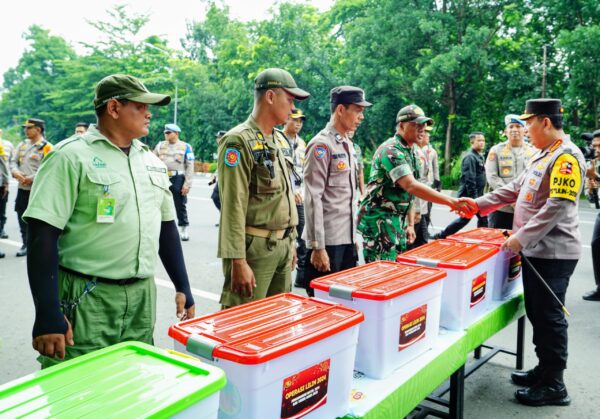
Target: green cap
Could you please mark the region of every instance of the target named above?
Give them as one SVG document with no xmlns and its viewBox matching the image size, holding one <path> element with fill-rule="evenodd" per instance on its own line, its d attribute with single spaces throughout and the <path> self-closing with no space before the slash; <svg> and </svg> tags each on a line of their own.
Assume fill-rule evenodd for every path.
<svg viewBox="0 0 600 419">
<path fill-rule="evenodd" d="M 171 100 L 170 96 L 166 95 L 148 92 L 148 90 L 140 80 L 132 76 L 120 74 L 114 74 L 104 78 L 96 85 L 94 103 L 95 108 L 102 106 L 112 99 L 125 99 L 136 102 L 161 106 L 168 105 Z"/>
<path fill-rule="evenodd" d="M 425 123 L 432 124 L 433 120 L 425 115 L 424 111 L 418 105 L 412 104 L 401 108 L 397 115 L 396 123 L 403 122 L 414 122 L 418 124 L 423 124 Z"/>
<path fill-rule="evenodd" d="M 255 80 L 255 90 L 260 90 L 277 88 L 281 88 L 299 100 L 303 100 L 309 97 L 311 94 L 299 88 L 290 73 L 285 70 L 278 68 L 269 68 L 259 73 Z"/>
</svg>

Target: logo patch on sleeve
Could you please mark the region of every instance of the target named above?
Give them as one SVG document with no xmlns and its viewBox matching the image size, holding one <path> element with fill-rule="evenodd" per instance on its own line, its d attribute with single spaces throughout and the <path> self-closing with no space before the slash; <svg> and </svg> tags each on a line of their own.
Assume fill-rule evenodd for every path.
<svg viewBox="0 0 600 419">
<path fill-rule="evenodd" d="M 550 198 L 559 198 L 576 201 L 581 188 L 582 182 L 579 163 L 575 157 L 569 154 L 562 154 L 556 160 L 552 168 L 550 179 Z"/>
<path fill-rule="evenodd" d="M 240 152 L 238 150 L 231 148 L 225 150 L 225 157 L 224 161 L 226 165 L 230 167 L 234 167 L 238 165 L 239 163 L 240 156 Z"/>
<path fill-rule="evenodd" d="M 322 159 L 326 156 L 328 151 L 326 147 L 322 145 L 318 145 L 320 146 L 316 146 L 314 152 L 314 156 L 317 160 L 321 160 Z"/>
</svg>

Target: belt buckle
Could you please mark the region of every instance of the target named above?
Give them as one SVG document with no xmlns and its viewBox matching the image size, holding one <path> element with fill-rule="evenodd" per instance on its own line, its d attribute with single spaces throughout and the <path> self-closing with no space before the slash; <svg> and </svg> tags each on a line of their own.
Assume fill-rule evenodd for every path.
<svg viewBox="0 0 600 419">
<path fill-rule="evenodd" d="M 173 176 L 173 172 L 172 171 L 168 171 L 168 173 L 167 171 L 168 177 L 172 177 Z"/>
</svg>

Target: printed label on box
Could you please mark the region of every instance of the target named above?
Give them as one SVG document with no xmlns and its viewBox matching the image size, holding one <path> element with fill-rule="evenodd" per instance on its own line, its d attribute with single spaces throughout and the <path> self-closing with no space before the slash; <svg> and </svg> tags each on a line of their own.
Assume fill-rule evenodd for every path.
<svg viewBox="0 0 600 419">
<path fill-rule="evenodd" d="M 293 419 L 300 418 L 326 404 L 330 365 L 330 358 L 322 362 L 297 373 L 283 380 L 283 392 L 281 414 L 281 419 Z"/>
<path fill-rule="evenodd" d="M 418 341 L 425 338 L 426 334 L 427 304 L 425 304 L 401 315 L 400 324 L 400 333 L 398 351 L 401 351 Z"/>
<path fill-rule="evenodd" d="M 472 282 L 472 286 L 471 297 L 470 308 L 474 307 L 475 305 L 484 300 L 485 296 L 486 285 L 487 271 L 476 278 Z"/>
<path fill-rule="evenodd" d="M 515 281 L 513 280 L 517 279 L 521 271 L 521 263 L 522 265 L 521 257 L 520 255 L 516 255 L 510 259 L 509 263 L 508 278 L 508 282 Z"/>
</svg>

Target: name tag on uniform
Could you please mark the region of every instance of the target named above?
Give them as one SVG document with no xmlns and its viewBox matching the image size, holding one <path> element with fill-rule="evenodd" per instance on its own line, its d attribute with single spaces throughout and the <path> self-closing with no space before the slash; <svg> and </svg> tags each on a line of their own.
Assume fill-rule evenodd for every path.
<svg viewBox="0 0 600 419">
<path fill-rule="evenodd" d="M 98 198 L 97 207 L 97 223 L 114 223 L 115 215 L 115 206 L 116 202 L 114 198 L 110 196 L 109 191 L 108 185 L 104 185 L 104 195 Z"/>
</svg>

